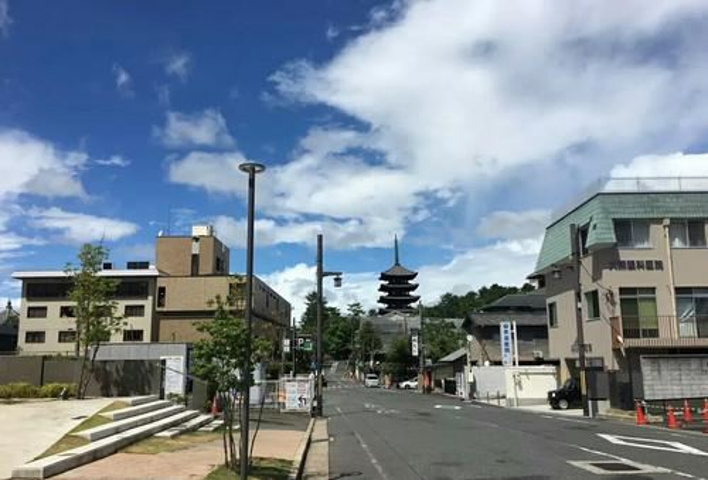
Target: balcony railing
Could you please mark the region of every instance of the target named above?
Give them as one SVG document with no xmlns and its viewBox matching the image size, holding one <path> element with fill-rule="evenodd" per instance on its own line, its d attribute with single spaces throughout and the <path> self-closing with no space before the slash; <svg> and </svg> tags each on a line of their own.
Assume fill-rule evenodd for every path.
<svg viewBox="0 0 708 480">
<path fill-rule="evenodd" d="M 708 315 L 680 316 L 627 316 L 615 317 L 611 318 L 612 328 L 612 340 L 613 348 L 620 348 L 628 346 L 674 346 L 679 347 L 708 346 Z"/>
</svg>

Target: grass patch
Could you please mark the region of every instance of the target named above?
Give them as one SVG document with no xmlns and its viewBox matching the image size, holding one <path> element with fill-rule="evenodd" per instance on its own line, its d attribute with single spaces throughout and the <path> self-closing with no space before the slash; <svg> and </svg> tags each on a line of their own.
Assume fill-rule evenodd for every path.
<svg viewBox="0 0 708 480">
<path fill-rule="evenodd" d="M 253 464 L 249 478 L 256 480 L 286 480 L 290 471 L 291 466 L 291 462 L 286 460 L 269 458 L 253 458 Z M 228 469 L 223 465 L 210 472 L 204 480 L 239 480 L 239 475 Z"/>
<path fill-rule="evenodd" d="M 75 448 L 86 445 L 91 442 L 83 438 L 71 434 L 91 428 L 106 424 L 112 421 L 99 414 L 128 407 L 127 402 L 115 401 L 108 405 L 92 416 L 86 419 L 70 431 L 48 449 L 36 458 L 37 459 L 53 455 Z"/>
<path fill-rule="evenodd" d="M 222 436 L 220 432 L 192 432 L 183 434 L 173 438 L 149 437 L 126 447 L 121 451 L 125 453 L 144 454 L 155 454 L 176 451 L 188 448 L 198 444 L 209 443 L 209 442 L 221 440 Z"/>
</svg>

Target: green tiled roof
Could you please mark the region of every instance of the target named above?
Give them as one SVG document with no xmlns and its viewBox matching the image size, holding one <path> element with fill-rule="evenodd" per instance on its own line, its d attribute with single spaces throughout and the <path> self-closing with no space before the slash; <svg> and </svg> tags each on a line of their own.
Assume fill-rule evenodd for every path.
<svg viewBox="0 0 708 480">
<path fill-rule="evenodd" d="M 537 272 L 570 257 L 571 251 L 569 227 L 574 223 L 580 226 L 589 225 L 587 244 L 588 248 L 615 243 L 613 220 L 638 218 L 649 219 L 678 218 L 708 218 L 708 192 L 649 192 L 645 193 L 599 193 L 583 203 L 549 226 L 546 230 L 542 246 L 538 258 L 535 271 Z"/>
</svg>

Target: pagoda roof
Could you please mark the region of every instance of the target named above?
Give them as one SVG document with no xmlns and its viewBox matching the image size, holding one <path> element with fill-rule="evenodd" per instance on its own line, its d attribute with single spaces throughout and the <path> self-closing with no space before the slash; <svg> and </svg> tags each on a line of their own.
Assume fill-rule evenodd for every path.
<svg viewBox="0 0 708 480">
<path fill-rule="evenodd" d="M 379 287 L 379 291 L 400 291 L 413 290 L 417 289 L 419 285 L 417 283 L 413 283 L 395 284 L 388 283 L 386 284 L 381 284 Z"/>
<path fill-rule="evenodd" d="M 412 271 L 404 267 L 398 263 L 395 263 L 392 267 L 385 271 L 381 273 L 381 278 L 388 277 L 414 278 L 417 276 L 417 272 Z"/>
<path fill-rule="evenodd" d="M 379 297 L 379 303 L 407 302 L 411 302 L 419 300 L 421 296 L 413 295 L 405 295 L 403 296 L 399 295 L 395 296 L 391 295 L 388 295 Z"/>
</svg>

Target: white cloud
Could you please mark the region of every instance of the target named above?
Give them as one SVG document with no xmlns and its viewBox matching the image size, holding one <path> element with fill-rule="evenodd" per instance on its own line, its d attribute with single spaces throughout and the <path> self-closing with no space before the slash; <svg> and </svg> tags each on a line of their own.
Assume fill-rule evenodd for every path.
<svg viewBox="0 0 708 480">
<path fill-rule="evenodd" d="M 534 266 L 541 243 L 540 237 L 531 239 L 507 240 L 483 247 L 471 249 L 457 255 L 447 263 L 425 265 L 418 267 L 419 274 L 416 280 L 421 285 L 415 293 L 421 295 L 421 301 L 425 304 L 436 303 L 443 294 L 450 292 L 460 295 L 492 283 L 521 286 Z M 330 285 L 325 285 L 325 294 L 330 304 L 344 310 L 347 304 L 354 302 L 361 302 L 365 309 L 382 307 L 378 303 L 379 272 L 360 272 L 354 273 L 344 272 L 342 288 L 334 288 Z M 262 277 L 265 281 L 294 305 L 293 314 L 298 320 L 304 311 L 304 297 L 315 288 L 315 267 L 300 263 Z"/>
<path fill-rule="evenodd" d="M 0 0 L 0 33 L 4 36 L 9 35 L 9 30 L 11 25 L 15 21 L 10 17 L 9 10 L 9 0 Z"/>
<path fill-rule="evenodd" d="M 164 70 L 166 75 L 178 77 L 182 82 L 186 81 L 192 69 L 193 65 L 192 55 L 187 52 L 173 52 L 163 58 Z"/>
<path fill-rule="evenodd" d="M 476 234 L 483 238 L 491 238 L 522 239 L 534 237 L 542 234 L 549 221 L 550 215 L 550 211 L 538 209 L 539 210 L 513 211 L 495 211 L 483 217 L 476 229 Z"/>
<path fill-rule="evenodd" d="M 116 63 L 112 66 L 112 71 L 114 75 L 116 90 L 123 96 L 131 99 L 134 95 L 133 87 L 133 83 L 131 75 L 123 67 Z"/>
<path fill-rule="evenodd" d="M 95 163 L 102 166 L 106 166 L 127 167 L 132 163 L 128 160 L 119 155 L 113 155 L 106 159 L 98 159 L 94 160 Z"/>
<path fill-rule="evenodd" d="M 685 154 L 680 152 L 664 155 L 647 155 L 636 157 L 626 164 L 618 165 L 613 168 L 610 173 L 610 177 L 708 177 L 708 153 L 692 154 Z"/>
<path fill-rule="evenodd" d="M 380 161 L 357 164 L 358 174 L 338 186 L 342 192 L 368 174 L 380 177 L 397 168 L 396 188 L 418 198 L 440 190 L 472 192 L 486 191 L 520 171 L 541 164 L 558 166 L 558 170 L 584 168 L 596 174 L 609 168 L 619 158 L 597 152 L 634 155 L 661 146 L 680 145 L 700 139 L 708 123 L 708 90 L 704 88 L 706 53 L 699 45 L 708 40 L 705 22 L 708 6 L 700 1 L 624 2 L 619 8 L 615 2 L 499 2 L 492 0 L 442 0 L 423 2 L 398 2 L 394 9 L 378 9 L 371 19 L 374 26 L 347 44 L 331 61 L 318 65 L 298 59 L 271 76 L 278 92 L 290 100 L 329 106 L 362 122 L 364 141 L 382 152 Z M 547 182 L 549 178 L 529 176 L 519 190 Z M 384 189 L 379 189 L 378 198 L 396 198 Z M 332 174 L 316 172 L 312 176 Z"/>
<path fill-rule="evenodd" d="M 68 212 L 56 207 L 45 209 L 34 208 L 28 211 L 28 223 L 35 228 L 57 232 L 60 241 L 74 244 L 104 240 L 113 241 L 132 235 L 138 231 L 138 225 L 126 221 L 80 213 Z"/>
<path fill-rule="evenodd" d="M 211 193 L 229 194 L 237 192 L 245 193 L 247 186 L 244 182 L 247 177 L 238 170 L 238 165 L 248 160 L 238 152 L 226 153 L 192 152 L 181 159 L 170 164 L 168 171 L 168 179 L 173 182 L 202 188 Z"/>
<path fill-rule="evenodd" d="M 86 193 L 79 179 L 79 173 L 88 160 L 88 155 L 80 151 L 62 151 L 49 142 L 41 139 L 21 130 L 0 130 L 0 176 L 3 180 L 0 184 L 0 200 L 4 198 L 11 198 L 21 194 L 32 194 L 50 197 L 85 197 Z"/>
<path fill-rule="evenodd" d="M 153 136 L 161 141 L 166 147 L 173 148 L 205 146 L 217 148 L 226 148 L 234 146 L 234 140 L 229 134 L 225 119 L 217 109 L 207 109 L 201 112 L 189 113 L 183 113 L 172 111 L 166 112 L 166 122 L 164 127 L 153 126 Z"/>
<path fill-rule="evenodd" d="M 340 32 L 338 28 L 333 25 L 328 25 L 328 26 L 325 32 L 326 40 L 331 41 L 335 39 L 339 36 Z"/>
<path fill-rule="evenodd" d="M 379 220 L 375 217 L 368 221 L 358 220 L 351 220 L 340 222 L 329 220 L 318 221 L 292 220 L 256 219 L 255 224 L 255 241 L 258 246 L 267 246 L 286 243 L 309 245 L 315 245 L 317 235 L 321 233 L 325 235 L 331 248 L 338 249 L 353 249 L 363 247 L 378 247 L 389 244 L 392 236 L 387 234 L 389 225 L 376 225 Z M 246 229 L 247 223 L 245 219 L 236 220 L 227 216 L 217 216 L 211 220 L 219 237 L 231 247 L 242 248 L 246 246 Z"/>
<path fill-rule="evenodd" d="M 165 107 L 169 107 L 171 103 L 171 91 L 169 85 L 166 84 L 156 85 L 155 89 L 159 105 Z"/>
</svg>

